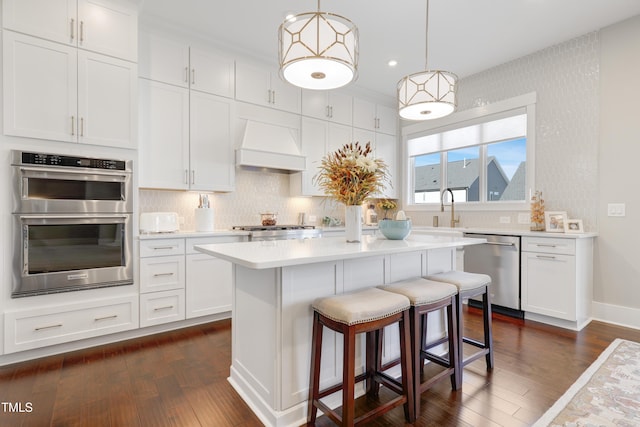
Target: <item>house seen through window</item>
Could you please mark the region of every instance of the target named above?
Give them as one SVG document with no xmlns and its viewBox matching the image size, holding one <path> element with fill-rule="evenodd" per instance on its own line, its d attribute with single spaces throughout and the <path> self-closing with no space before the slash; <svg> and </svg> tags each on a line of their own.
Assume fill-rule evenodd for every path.
<svg viewBox="0 0 640 427">
<path fill-rule="evenodd" d="M 461 202 L 493 203 L 498 202 L 523 202 L 528 199 L 527 190 L 527 145 L 529 141 L 527 137 L 527 110 L 522 108 L 514 111 L 473 120 L 471 124 L 464 122 L 454 126 L 449 126 L 443 131 L 438 131 L 407 139 L 412 197 L 414 205 L 440 203 L 440 196 L 443 189 L 450 188 L 453 192 L 456 203 Z"/>
</svg>

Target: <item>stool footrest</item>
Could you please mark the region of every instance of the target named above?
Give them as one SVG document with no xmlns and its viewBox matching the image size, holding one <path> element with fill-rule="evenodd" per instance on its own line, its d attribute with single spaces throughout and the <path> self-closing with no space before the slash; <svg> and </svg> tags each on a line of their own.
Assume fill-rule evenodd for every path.
<svg viewBox="0 0 640 427">
<path fill-rule="evenodd" d="M 318 394 L 318 398 L 322 398 L 342 390 L 343 388 L 343 383 L 339 383 L 319 391 Z M 355 377 L 354 383 L 357 383 L 362 381 L 367 378 L 367 374 L 363 373 Z"/>
<path fill-rule="evenodd" d="M 431 353 L 424 351 L 421 352 L 421 353 L 423 357 L 430 361 L 431 362 L 435 363 L 444 367 L 448 367 L 450 366 L 450 362 L 448 358 L 445 359 L 444 357 Z"/>
<path fill-rule="evenodd" d="M 467 337 L 463 337 L 463 342 L 474 346 L 480 348 L 485 349 L 487 348 L 486 344 L 477 340 L 472 339 Z"/>
<path fill-rule="evenodd" d="M 397 394 L 402 395 L 402 384 L 394 378 L 382 372 L 378 372 L 373 375 L 373 380 L 382 384 Z"/>
</svg>

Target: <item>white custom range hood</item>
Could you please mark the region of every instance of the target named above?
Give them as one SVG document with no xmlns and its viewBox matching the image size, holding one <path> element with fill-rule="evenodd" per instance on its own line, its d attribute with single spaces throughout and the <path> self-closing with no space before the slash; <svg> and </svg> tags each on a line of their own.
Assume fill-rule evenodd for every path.
<svg viewBox="0 0 640 427">
<path fill-rule="evenodd" d="M 249 119 L 246 124 L 245 130 L 241 145 L 236 151 L 236 164 L 240 166 L 273 169 L 291 172 L 297 172 L 306 170 L 306 158 L 300 152 L 293 133 L 289 128 L 282 126 L 265 123 Z"/>
</svg>

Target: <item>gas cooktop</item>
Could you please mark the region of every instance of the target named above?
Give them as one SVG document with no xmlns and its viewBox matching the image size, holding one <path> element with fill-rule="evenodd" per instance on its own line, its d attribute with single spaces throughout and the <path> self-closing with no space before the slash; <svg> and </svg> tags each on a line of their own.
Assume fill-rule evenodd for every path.
<svg viewBox="0 0 640 427">
<path fill-rule="evenodd" d="M 313 238 L 317 238 L 322 236 L 322 229 L 317 229 L 312 225 L 275 225 L 271 226 L 253 225 L 248 226 L 233 226 L 232 229 L 236 230 L 249 231 L 249 241 L 278 240 L 302 239 Z"/>
<path fill-rule="evenodd" d="M 304 230 L 315 229 L 315 226 L 311 225 L 275 225 L 271 226 L 255 225 L 247 225 L 243 226 L 233 226 L 232 229 L 234 230 L 249 231 L 260 231 L 283 230 Z"/>
</svg>

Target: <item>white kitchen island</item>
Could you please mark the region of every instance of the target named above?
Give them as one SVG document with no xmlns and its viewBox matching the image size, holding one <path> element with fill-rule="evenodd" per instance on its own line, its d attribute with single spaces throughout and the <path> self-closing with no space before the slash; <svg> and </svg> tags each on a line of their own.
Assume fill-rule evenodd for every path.
<svg viewBox="0 0 640 427">
<path fill-rule="evenodd" d="M 361 243 L 347 243 L 343 237 L 215 244 L 196 246 L 196 250 L 233 262 L 232 359 L 229 381 L 266 426 L 299 426 L 306 422 L 312 323 L 311 303 L 316 298 L 455 269 L 455 249 L 459 246 L 483 243 L 484 239 L 421 235 L 402 240 L 389 240 L 374 236 L 364 236 Z M 342 338 L 333 332 L 325 330 L 324 335 L 321 380 L 321 387 L 340 382 L 342 377 Z M 385 334 L 384 358 L 391 359 L 397 354 L 397 328 L 390 328 Z M 430 324 L 429 335 L 441 337 L 443 321 Z M 358 352 L 357 356 L 363 360 L 363 355 Z"/>
</svg>

